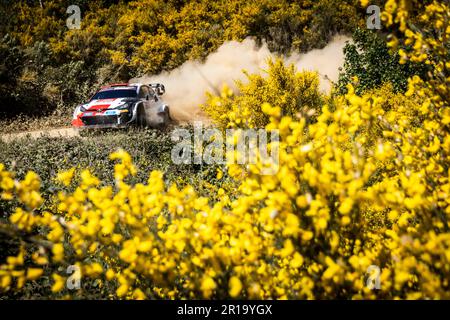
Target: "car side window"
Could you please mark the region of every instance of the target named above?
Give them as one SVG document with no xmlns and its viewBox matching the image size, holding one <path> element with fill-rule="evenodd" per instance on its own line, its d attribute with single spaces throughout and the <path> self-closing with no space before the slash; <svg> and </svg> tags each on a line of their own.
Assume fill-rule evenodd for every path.
<svg viewBox="0 0 450 320">
<path fill-rule="evenodd" d="M 148 88 L 149 92 L 150 98 L 156 98 L 155 101 L 157 98 L 157 96 L 154 90 L 152 89 L 154 88 Z"/>
<path fill-rule="evenodd" d="M 145 99 L 146 97 L 149 93 L 148 87 L 144 86 L 143 85 L 140 89 L 139 94 L 139 98 L 141 99 Z"/>
</svg>

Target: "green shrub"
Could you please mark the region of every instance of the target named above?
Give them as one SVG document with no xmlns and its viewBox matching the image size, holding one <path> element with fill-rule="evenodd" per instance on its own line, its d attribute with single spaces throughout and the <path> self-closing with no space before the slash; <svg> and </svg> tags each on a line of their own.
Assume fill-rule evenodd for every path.
<svg viewBox="0 0 450 320">
<path fill-rule="evenodd" d="M 340 92 L 345 93 L 347 84 L 352 82 L 355 76 L 358 80 L 355 90 L 359 94 L 378 87 L 386 83 L 391 83 L 395 92 L 405 92 L 407 88 L 408 78 L 415 75 L 424 74 L 426 70 L 424 66 L 410 63 L 400 64 L 398 53 L 391 54 L 384 38 L 378 33 L 363 29 L 356 29 L 353 35 L 353 43 L 348 43 L 344 48 L 345 59 L 344 66 L 339 78 L 338 85 Z"/>
</svg>

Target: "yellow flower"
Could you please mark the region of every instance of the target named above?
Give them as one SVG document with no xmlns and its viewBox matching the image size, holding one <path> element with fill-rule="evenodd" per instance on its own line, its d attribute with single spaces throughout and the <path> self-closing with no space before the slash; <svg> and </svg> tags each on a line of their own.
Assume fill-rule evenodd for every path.
<svg viewBox="0 0 450 320">
<path fill-rule="evenodd" d="M 204 276 L 201 282 L 200 290 L 201 289 L 205 298 L 209 298 L 214 290 L 215 290 L 217 286 L 215 282 L 212 278 L 208 276 Z"/>
<path fill-rule="evenodd" d="M 146 295 L 139 289 L 137 289 L 133 291 L 133 298 L 137 300 L 144 300 L 146 299 Z"/>
<path fill-rule="evenodd" d="M 280 252 L 280 254 L 282 257 L 286 257 L 290 255 L 294 252 L 294 247 L 291 240 L 290 239 L 286 239 L 288 240 L 285 240 L 283 248 Z"/>
<path fill-rule="evenodd" d="M 240 295 L 242 288 L 242 284 L 239 278 L 235 276 L 234 276 L 230 278 L 229 283 L 229 292 L 230 296 L 234 298 Z"/>
<path fill-rule="evenodd" d="M 35 280 L 39 278 L 43 273 L 43 271 L 42 269 L 34 268 L 29 268 L 27 271 L 27 280 Z"/>
<path fill-rule="evenodd" d="M 90 170 L 86 169 L 81 172 L 81 177 L 82 183 L 81 185 L 82 189 L 86 189 L 93 186 L 98 186 L 100 182 L 99 182 L 98 178 L 97 178 L 91 174 Z"/>
<path fill-rule="evenodd" d="M 129 290 L 129 286 L 126 284 L 122 284 L 116 291 L 116 293 L 118 297 L 122 297 L 127 294 L 128 290 Z"/>
<path fill-rule="evenodd" d="M 222 170 L 218 169 L 217 170 L 217 174 L 216 179 L 220 180 L 221 178 L 222 180 L 223 174 Z"/>
<path fill-rule="evenodd" d="M 314 235 L 313 232 L 309 231 L 304 231 L 306 232 L 303 232 L 302 236 L 302 240 L 307 241 L 311 240 L 312 239 Z"/>
<path fill-rule="evenodd" d="M 62 183 L 63 185 L 68 186 L 69 186 L 73 178 L 75 172 L 75 168 L 74 168 L 69 169 L 69 170 L 61 172 L 57 174 L 56 180 Z"/>
<path fill-rule="evenodd" d="M 303 264 L 304 260 L 301 254 L 297 252 L 295 252 L 291 261 L 290 262 L 291 267 L 296 268 L 300 268 Z"/>
<path fill-rule="evenodd" d="M 346 198 L 341 204 L 339 208 L 339 212 L 344 215 L 350 213 L 351 210 L 353 206 L 354 200 L 350 198 Z"/>
<path fill-rule="evenodd" d="M 52 276 L 54 281 L 54 283 L 52 286 L 51 291 L 55 293 L 58 292 L 59 292 L 64 288 L 65 284 L 65 278 L 57 274 L 53 274 Z"/>
<path fill-rule="evenodd" d="M 4 275 L 6 276 L 1 276 L 0 279 L 1 279 L 0 282 L 0 287 L 5 289 L 9 287 L 11 283 L 11 277 L 8 275 Z"/>
<path fill-rule="evenodd" d="M 360 0 L 360 2 L 361 6 L 365 8 L 366 7 L 368 6 L 369 2 L 369 0 Z"/>
<path fill-rule="evenodd" d="M 137 249 L 139 250 L 137 251 L 144 252 L 148 252 L 152 249 L 152 245 L 151 241 L 145 241 L 140 243 L 139 244 L 139 245 Z"/>
<path fill-rule="evenodd" d="M 107 280 L 112 281 L 110 280 L 114 279 L 115 275 L 115 273 L 112 269 L 108 269 L 105 275 L 107 279 Z"/>
<path fill-rule="evenodd" d="M 64 249 L 63 244 L 59 243 L 55 244 L 54 243 L 52 250 L 53 256 L 53 260 L 56 262 L 61 262 L 64 258 Z"/>
</svg>

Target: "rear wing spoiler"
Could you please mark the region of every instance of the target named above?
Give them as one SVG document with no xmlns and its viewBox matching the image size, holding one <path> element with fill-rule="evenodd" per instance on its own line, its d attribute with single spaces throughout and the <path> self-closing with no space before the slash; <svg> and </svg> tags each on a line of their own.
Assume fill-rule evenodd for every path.
<svg viewBox="0 0 450 320">
<path fill-rule="evenodd" d="M 163 95 L 165 92 L 165 86 L 163 84 L 157 83 L 153 83 L 148 85 L 155 90 L 158 95 Z"/>
</svg>

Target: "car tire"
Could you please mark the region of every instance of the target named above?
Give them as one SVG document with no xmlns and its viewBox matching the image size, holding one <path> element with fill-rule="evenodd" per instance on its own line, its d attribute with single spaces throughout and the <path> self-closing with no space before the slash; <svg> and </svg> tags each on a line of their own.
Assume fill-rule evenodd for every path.
<svg viewBox="0 0 450 320">
<path fill-rule="evenodd" d="M 147 125 L 146 117 L 145 115 L 145 111 L 142 105 L 139 105 L 137 111 L 137 116 L 136 120 L 137 126 L 141 128 L 145 128 Z"/>
<path fill-rule="evenodd" d="M 168 125 L 170 121 L 170 116 L 168 108 L 161 116 L 162 120 L 158 126 L 157 128 L 161 130 L 165 129 Z"/>
<path fill-rule="evenodd" d="M 164 115 L 164 119 L 163 121 L 164 125 L 168 125 L 170 121 L 170 116 L 169 109 L 167 109 Z"/>
</svg>

